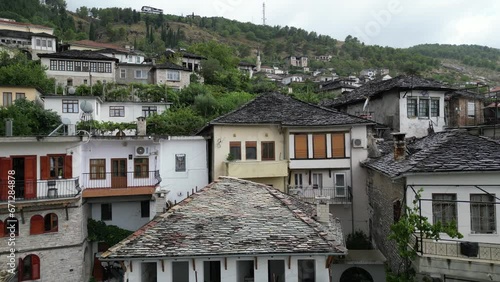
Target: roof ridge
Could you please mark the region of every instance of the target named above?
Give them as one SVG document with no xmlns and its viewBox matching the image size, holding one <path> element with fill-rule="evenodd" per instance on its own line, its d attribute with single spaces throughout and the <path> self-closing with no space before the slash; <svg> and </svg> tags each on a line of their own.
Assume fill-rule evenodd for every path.
<svg viewBox="0 0 500 282">
<path fill-rule="evenodd" d="M 260 98 L 264 95 L 266 95 L 266 93 L 261 93 L 263 94 L 258 95 L 249 101 L 245 103 L 239 107 L 231 111 L 212 120 L 208 122 L 208 125 L 212 124 L 214 121 L 219 120 L 242 109 L 246 107 L 253 102 L 259 98 Z"/>
</svg>

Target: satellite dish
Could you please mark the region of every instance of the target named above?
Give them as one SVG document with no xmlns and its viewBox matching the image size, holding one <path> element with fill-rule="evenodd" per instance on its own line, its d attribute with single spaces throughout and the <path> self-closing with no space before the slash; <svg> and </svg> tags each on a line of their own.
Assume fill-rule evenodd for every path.
<svg viewBox="0 0 500 282">
<path fill-rule="evenodd" d="M 68 125 L 71 124 L 71 120 L 68 118 L 62 118 L 62 122 L 64 125 Z"/>
<path fill-rule="evenodd" d="M 77 90 L 73 87 L 69 87 L 68 89 L 68 93 L 71 95 L 74 95 L 76 91 Z"/>
<path fill-rule="evenodd" d="M 80 108 L 84 114 L 85 113 L 88 114 L 93 112 L 93 107 L 92 103 L 86 100 L 83 100 L 80 104 Z"/>
</svg>

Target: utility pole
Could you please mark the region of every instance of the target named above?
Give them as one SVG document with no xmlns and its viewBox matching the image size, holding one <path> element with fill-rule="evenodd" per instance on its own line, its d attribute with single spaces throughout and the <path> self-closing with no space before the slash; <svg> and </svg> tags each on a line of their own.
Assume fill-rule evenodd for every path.
<svg viewBox="0 0 500 282">
<path fill-rule="evenodd" d="M 262 21 L 263 19 L 263 24 L 265 27 L 266 23 L 265 8 L 265 2 L 263 2 L 263 16 Z"/>
</svg>

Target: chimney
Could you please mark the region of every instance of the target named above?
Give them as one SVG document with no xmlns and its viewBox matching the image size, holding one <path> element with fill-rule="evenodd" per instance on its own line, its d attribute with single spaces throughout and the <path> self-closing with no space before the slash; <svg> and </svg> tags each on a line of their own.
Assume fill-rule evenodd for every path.
<svg viewBox="0 0 500 282">
<path fill-rule="evenodd" d="M 316 202 L 316 211 L 317 221 L 325 225 L 330 225 L 329 201 L 330 197 L 320 196 L 319 196 L 315 198 Z"/>
<path fill-rule="evenodd" d="M 5 135 L 6 137 L 10 137 L 13 136 L 13 119 L 9 118 L 7 118 L 5 122 Z"/>
<path fill-rule="evenodd" d="M 396 161 L 400 161 L 405 159 L 406 155 L 406 150 L 405 133 L 392 133 L 394 142 L 394 160 Z"/>
<path fill-rule="evenodd" d="M 137 128 L 136 135 L 141 136 L 146 136 L 146 118 L 141 116 L 137 118 Z"/>
</svg>

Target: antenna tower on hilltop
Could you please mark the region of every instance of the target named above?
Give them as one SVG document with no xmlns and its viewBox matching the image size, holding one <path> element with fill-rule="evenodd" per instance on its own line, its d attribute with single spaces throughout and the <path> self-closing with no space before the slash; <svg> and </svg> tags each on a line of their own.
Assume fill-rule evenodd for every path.
<svg viewBox="0 0 500 282">
<path fill-rule="evenodd" d="M 266 21 L 265 10 L 265 2 L 263 2 L 263 16 L 262 21 L 263 19 L 263 25 L 266 25 Z"/>
</svg>

